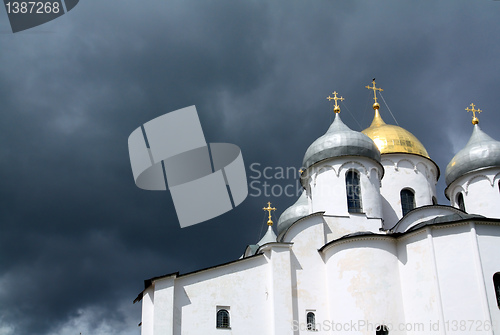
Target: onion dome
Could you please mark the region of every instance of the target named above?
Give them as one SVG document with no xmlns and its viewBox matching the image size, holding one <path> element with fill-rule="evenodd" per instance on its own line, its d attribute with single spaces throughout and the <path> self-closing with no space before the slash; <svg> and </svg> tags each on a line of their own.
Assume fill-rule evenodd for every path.
<svg viewBox="0 0 500 335">
<path fill-rule="evenodd" d="M 477 118 L 474 116 L 475 122 L 473 132 L 466 146 L 456 154 L 447 166 L 445 176 L 446 184 L 449 185 L 461 176 L 467 173 L 492 167 L 500 167 L 500 143 L 489 136 L 480 129 Z"/>
<path fill-rule="evenodd" d="M 381 117 L 377 106 L 374 103 L 375 115 L 370 127 L 362 131 L 366 135 L 371 138 L 379 150 L 381 154 L 394 153 L 399 153 L 414 154 L 422 156 L 426 158 L 430 158 L 425 148 L 419 140 L 412 134 L 408 131 L 398 126 L 386 124 Z"/>
<path fill-rule="evenodd" d="M 264 245 L 265 244 L 275 242 L 277 241 L 277 237 L 273 230 L 271 225 L 269 225 L 266 233 L 257 244 L 259 247 Z"/>
<path fill-rule="evenodd" d="M 375 115 L 370 127 L 362 131 L 365 134 L 371 138 L 379 150 L 381 154 L 394 153 L 399 153 L 414 154 L 422 156 L 426 158 L 430 158 L 425 148 L 417 138 L 408 131 L 398 126 L 386 124 L 381 117 L 379 111 L 380 106 L 377 101 L 376 91 L 383 91 L 383 89 L 376 87 L 375 77 L 372 82 L 374 86 L 366 86 L 367 89 L 373 90 L 375 103 L 373 104 L 373 108 L 375 111 Z"/>
<path fill-rule="evenodd" d="M 295 203 L 284 211 L 281 215 L 278 221 L 278 234 L 280 234 L 290 227 L 294 223 L 298 220 L 308 215 L 309 215 L 309 206 L 305 189 L 301 195 Z"/>
<path fill-rule="evenodd" d="M 380 162 L 380 153 L 374 143 L 367 135 L 352 130 L 343 123 L 340 117 L 340 108 L 336 105 L 334 110 L 336 114 L 333 122 L 326 133 L 311 144 L 305 154 L 303 161 L 303 167 L 306 169 L 318 162 L 331 158 L 345 156 L 364 156 Z"/>
</svg>

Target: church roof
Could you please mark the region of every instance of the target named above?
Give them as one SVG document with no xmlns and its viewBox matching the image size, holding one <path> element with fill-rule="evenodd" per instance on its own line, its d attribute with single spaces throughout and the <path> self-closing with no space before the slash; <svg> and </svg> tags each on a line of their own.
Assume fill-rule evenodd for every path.
<svg viewBox="0 0 500 335">
<path fill-rule="evenodd" d="M 377 91 L 380 92 L 384 89 L 376 87 L 375 77 L 372 82 L 374 86 L 366 86 L 367 89 L 373 90 L 374 98 L 373 108 L 375 111 L 375 115 L 370 127 L 362 131 L 362 132 L 370 137 L 375 143 L 381 154 L 396 153 L 416 154 L 426 158 L 430 158 L 425 148 L 415 136 L 405 129 L 398 126 L 386 124 L 381 117 L 379 111 L 380 106 L 377 100 Z"/>
<path fill-rule="evenodd" d="M 412 227 L 407 230 L 407 232 L 415 231 L 419 229 L 429 225 L 442 224 L 459 222 L 461 221 L 475 219 L 485 219 L 485 217 L 481 215 L 474 214 L 460 213 L 456 213 L 442 216 L 438 216 L 432 219 L 421 222 Z"/>
<path fill-rule="evenodd" d="M 500 219 L 490 218 L 475 214 L 459 213 L 449 215 L 439 216 L 432 219 L 421 222 L 404 232 L 400 232 L 383 234 L 379 234 L 367 231 L 357 232 L 345 235 L 329 242 L 322 246 L 318 251 L 323 252 L 331 246 L 339 242 L 358 237 L 397 238 L 404 236 L 428 226 L 437 226 L 449 224 L 459 224 L 463 222 L 474 220 L 485 222 L 488 222 L 500 224 Z"/>
<path fill-rule="evenodd" d="M 266 233 L 257 244 L 259 247 L 265 244 L 275 242 L 277 241 L 277 237 L 272 228 L 272 225 L 269 225 Z"/>
<path fill-rule="evenodd" d="M 415 154 L 426 158 L 430 158 L 425 148 L 419 140 L 411 133 L 405 129 L 395 125 L 386 124 L 380 115 L 378 108 L 375 111 L 375 115 L 370 127 L 362 131 L 365 134 L 373 140 L 375 144 L 382 154 L 395 153 L 400 153 Z"/>
<path fill-rule="evenodd" d="M 257 251 L 259 247 L 259 245 L 255 244 L 253 245 L 248 245 L 242 258 L 250 256 L 255 254 Z"/>
<path fill-rule="evenodd" d="M 380 162 L 380 152 L 370 138 L 364 134 L 352 130 L 343 123 L 339 113 L 335 113 L 335 118 L 333 122 L 326 133 L 313 142 L 306 151 L 303 161 L 303 167 L 306 169 L 314 164 L 329 158 L 345 156 L 364 156 Z"/>
<path fill-rule="evenodd" d="M 286 209 L 281 215 L 278 221 L 278 234 L 280 234 L 293 224 L 293 223 L 309 214 L 309 206 L 305 189 L 301 195 L 294 204 Z"/>
<path fill-rule="evenodd" d="M 477 123 L 474 126 L 472 134 L 466 146 L 456 154 L 447 166 L 445 176 L 446 184 L 449 185 L 461 176 L 469 172 L 475 171 L 491 167 L 500 167 L 500 143 L 492 138 L 482 131 Z"/>
</svg>

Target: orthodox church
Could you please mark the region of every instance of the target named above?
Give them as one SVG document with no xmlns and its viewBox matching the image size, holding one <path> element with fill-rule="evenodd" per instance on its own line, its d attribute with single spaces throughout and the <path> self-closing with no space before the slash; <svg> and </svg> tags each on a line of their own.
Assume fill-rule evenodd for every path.
<svg viewBox="0 0 500 335">
<path fill-rule="evenodd" d="M 274 233 L 270 202 L 264 210 L 269 211 L 268 230 L 257 244 L 247 246 L 241 258 L 232 262 L 186 274 L 174 273 L 146 280 L 144 289 L 134 302 L 142 301 L 141 335 L 192 334 L 259 334 L 263 335 L 340 334 L 500 334 L 500 143 L 481 131 L 476 114 L 481 111 L 471 104 L 473 130 L 467 145 L 454 156 L 445 171 L 446 187 L 445 194 L 451 205 L 437 205 L 435 186 L 441 172 L 420 141 L 407 130 L 384 122 L 379 112 L 380 106 L 377 102 L 377 89 L 374 79 L 373 86 L 366 86 L 374 92 L 374 117 L 371 126 L 361 132 L 351 130 L 341 119 L 337 93 L 333 92 L 335 118 L 326 133 L 311 144 L 304 155 L 300 180 L 304 191 L 294 204 L 281 214 Z"/>
</svg>

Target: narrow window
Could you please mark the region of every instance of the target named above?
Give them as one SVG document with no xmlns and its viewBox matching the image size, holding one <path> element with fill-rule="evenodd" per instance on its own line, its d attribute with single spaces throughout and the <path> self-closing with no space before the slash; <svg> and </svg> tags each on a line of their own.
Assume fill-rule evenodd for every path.
<svg viewBox="0 0 500 335">
<path fill-rule="evenodd" d="M 461 192 L 457 194 L 456 202 L 459 208 L 460 209 L 465 212 L 465 207 L 463 195 Z"/>
<path fill-rule="evenodd" d="M 348 211 L 351 213 L 362 213 L 361 192 L 360 181 L 360 177 L 358 172 L 354 170 L 351 170 L 346 173 L 346 185 L 347 197 Z"/>
<path fill-rule="evenodd" d="M 496 296 L 497 304 L 500 310 L 500 272 L 498 272 L 494 274 L 493 279 L 495 292 Z"/>
<path fill-rule="evenodd" d="M 312 312 L 308 312 L 306 317 L 307 321 L 307 330 L 313 331 L 316 330 L 315 327 L 315 314 Z"/>
<path fill-rule="evenodd" d="M 217 323 L 216 327 L 219 328 L 230 328 L 230 321 L 229 312 L 225 309 L 221 309 L 217 311 Z"/>
<path fill-rule="evenodd" d="M 385 325 L 379 325 L 376 329 L 376 335 L 388 335 L 389 333 L 388 327 Z"/>
<path fill-rule="evenodd" d="M 402 189 L 400 193 L 401 199 L 401 203 L 403 216 L 404 216 L 413 209 L 415 208 L 415 197 L 413 191 L 409 189 Z"/>
</svg>

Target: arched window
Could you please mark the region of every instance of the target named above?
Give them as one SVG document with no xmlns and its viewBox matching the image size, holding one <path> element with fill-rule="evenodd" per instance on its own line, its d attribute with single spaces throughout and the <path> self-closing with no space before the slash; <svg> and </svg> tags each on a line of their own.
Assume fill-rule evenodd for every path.
<svg viewBox="0 0 500 335">
<path fill-rule="evenodd" d="M 388 335 L 389 333 L 388 327 L 385 325 L 379 325 L 376 329 L 376 335 Z"/>
<path fill-rule="evenodd" d="M 497 304 L 500 310 L 500 272 L 498 272 L 494 274 L 493 279 L 495 292 L 496 296 Z"/>
<path fill-rule="evenodd" d="M 346 174 L 346 187 L 347 199 L 348 211 L 351 213 L 362 213 L 361 191 L 360 182 L 360 176 L 358 172 L 354 170 L 349 170 Z"/>
<path fill-rule="evenodd" d="M 433 205 L 437 205 L 438 203 L 436 197 L 433 196 L 432 199 L 432 203 Z"/>
<path fill-rule="evenodd" d="M 409 211 L 410 211 L 415 208 L 415 197 L 413 191 L 409 189 L 404 189 L 400 192 L 402 211 L 404 217 Z"/>
<path fill-rule="evenodd" d="M 216 327 L 219 328 L 230 328 L 230 321 L 229 312 L 225 309 L 221 309 L 217 311 L 217 323 Z"/>
<path fill-rule="evenodd" d="M 306 316 L 307 322 L 307 330 L 316 330 L 315 327 L 315 314 L 312 312 L 308 312 Z"/>
<path fill-rule="evenodd" d="M 457 194 L 456 201 L 458 208 L 465 212 L 465 207 L 463 195 L 461 192 Z"/>
</svg>

